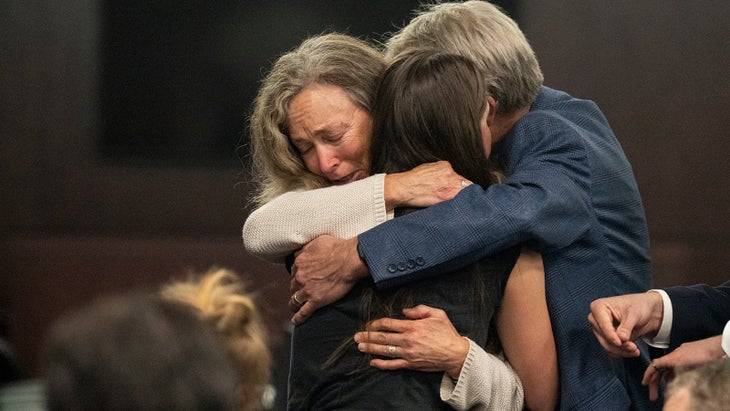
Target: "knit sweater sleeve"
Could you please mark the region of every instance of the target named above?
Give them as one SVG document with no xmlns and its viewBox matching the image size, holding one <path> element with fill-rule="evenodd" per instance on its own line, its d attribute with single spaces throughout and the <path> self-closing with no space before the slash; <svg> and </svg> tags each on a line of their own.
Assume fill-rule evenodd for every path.
<svg viewBox="0 0 730 411">
<path fill-rule="evenodd" d="M 457 410 L 522 410 L 524 406 L 524 393 L 521 381 L 508 362 L 497 356 L 486 352 L 474 342 L 470 340 L 470 345 L 468 353 L 458 380 L 454 383 L 445 372 L 442 379 L 440 394 L 442 400 Z"/>
<path fill-rule="evenodd" d="M 384 174 L 377 174 L 367 178 L 344 185 L 305 191 L 288 192 L 265 204 L 251 213 L 245 222 L 242 231 L 243 240 L 246 250 L 256 256 L 271 262 L 284 263 L 285 257 L 319 235 L 327 234 L 341 238 L 351 238 L 391 218 L 393 214 L 386 211 L 384 195 Z"/>
</svg>

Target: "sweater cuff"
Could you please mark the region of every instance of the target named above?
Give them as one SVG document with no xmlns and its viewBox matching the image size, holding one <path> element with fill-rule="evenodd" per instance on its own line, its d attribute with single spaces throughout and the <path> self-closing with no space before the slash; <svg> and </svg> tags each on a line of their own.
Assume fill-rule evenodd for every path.
<svg viewBox="0 0 730 411">
<path fill-rule="evenodd" d="M 476 352 L 477 348 L 476 343 L 466 337 L 469 342 L 469 349 L 465 360 L 457 380 L 453 380 L 445 371 L 442 378 L 440 394 L 442 400 L 448 403 L 457 410 L 462 409 L 468 409 L 468 400 L 467 396 L 468 386 L 468 378 L 461 377 L 469 374 L 469 370 L 473 368 L 476 361 Z"/>
<path fill-rule="evenodd" d="M 379 174 L 374 174 L 373 183 L 371 186 L 373 205 L 373 210 L 375 210 L 375 221 L 377 225 L 392 218 L 392 211 L 390 214 L 386 209 L 384 191 L 385 178 L 386 174 L 383 173 Z"/>
<path fill-rule="evenodd" d="M 458 379 L 455 384 L 448 375 L 444 374 L 441 385 L 440 398 L 456 410 L 522 410 L 524 405 L 524 393 L 520 380 L 512 368 L 501 357 L 487 353 L 473 341 L 469 340 L 470 345 L 468 353 Z"/>
</svg>

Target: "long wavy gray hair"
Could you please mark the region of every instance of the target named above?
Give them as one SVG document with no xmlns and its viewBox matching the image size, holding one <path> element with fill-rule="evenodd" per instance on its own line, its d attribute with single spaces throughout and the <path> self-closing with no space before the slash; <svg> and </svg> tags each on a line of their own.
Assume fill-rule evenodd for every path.
<svg viewBox="0 0 730 411">
<path fill-rule="evenodd" d="M 259 206 L 288 191 L 319 188 L 330 185 L 326 180 L 308 171 L 296 150 L 291 145 L 288 134 L 289 104 L 304 88 L 313 83 L 324 83 L 341 87 L 356 105 L 371 114 L 377 85 L 385 68 L 384 58 L 379 49 L 365 41 L 348 35 L 330 33 L 309 38 L 295 49 L 279 57 L 268 74 L 262 81 L 254 106 L 250 124 L 250 145 L 252 164 L 251 177 L 257 186 L 252 201 Z"/>
</svg>

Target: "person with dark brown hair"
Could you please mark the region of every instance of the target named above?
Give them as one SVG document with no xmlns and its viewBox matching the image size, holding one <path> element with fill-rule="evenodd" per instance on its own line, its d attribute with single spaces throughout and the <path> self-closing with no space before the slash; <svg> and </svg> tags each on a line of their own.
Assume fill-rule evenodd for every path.
<svg viewBox="0 0 730 411">
<path fill-rule="evenodd" d="M 48 411 L 109 411 L 148 410 L 229 411 L 235 409 L 237 401 L 238 374 L 216 331 L 201 320 L 191 307 L 142 294 L 135 293 L 106 299 L 65 315 L 54 324 L 48 343 L 46 378 L 46 402 Z"/>
</svg>

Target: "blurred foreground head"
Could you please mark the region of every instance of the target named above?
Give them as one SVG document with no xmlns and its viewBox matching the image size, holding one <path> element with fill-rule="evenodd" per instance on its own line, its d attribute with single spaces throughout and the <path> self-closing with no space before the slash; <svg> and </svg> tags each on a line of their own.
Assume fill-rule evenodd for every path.
<svg viewBox="0 0 730 411">
<path fill-rule="evenodd" d="M 194 273 L 186 279 L 171 282 L 161 288 L 162 298 L 191 306 L 199 316 L 217 331 L 229 353 L 239 374 L 238 401 L 243 410 L 262 410 L 262 397 L 270 379 L 271 357 L 266 330 L 255 300 L 255 294 L 249 291 L 246 284 L 237 272 L 226 269 L 212 269 L 202 274 Z"/>
<path fill-rule="evenodd" d="M 47 405 L 49 411 L 71 410 L 233 410 L 236 404 L 237 373 L 216 331 L 201 320 L 191 307 L 147 296 L 132 294 L 101 301 L 64 316 L 55 324 L 48 342 L 47 387 Z"/>
<path fill-rule="evenodd" d="M 681 368 L 677 370 L 674 378 L 667 384 L 663 411 L 722 411 L 730 409 L 730 360 L 724 357 L 723 359 L 704 364 L 696 367 Z"/>
</svg>

